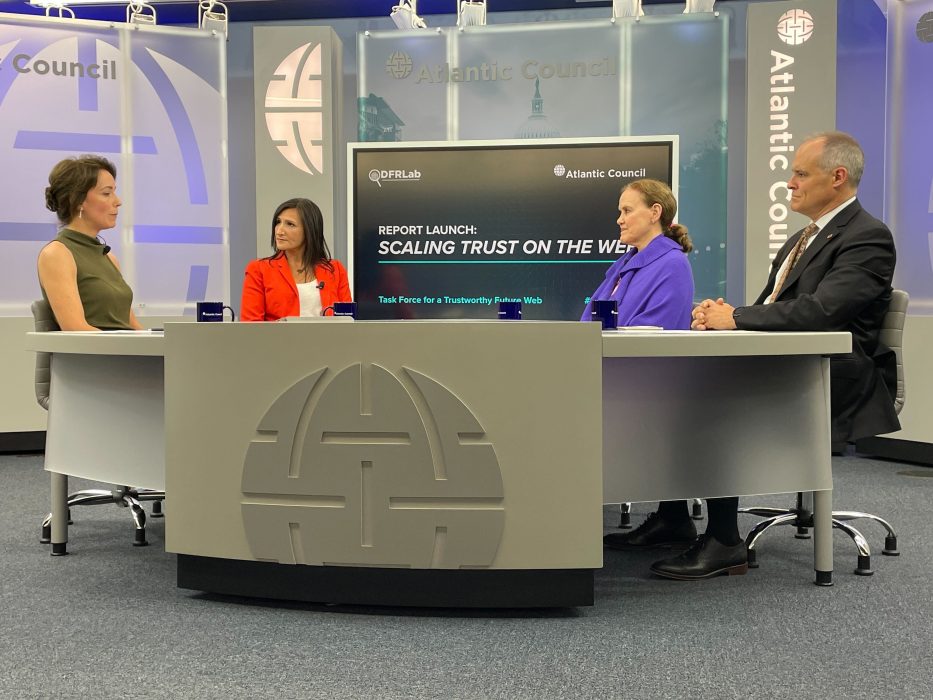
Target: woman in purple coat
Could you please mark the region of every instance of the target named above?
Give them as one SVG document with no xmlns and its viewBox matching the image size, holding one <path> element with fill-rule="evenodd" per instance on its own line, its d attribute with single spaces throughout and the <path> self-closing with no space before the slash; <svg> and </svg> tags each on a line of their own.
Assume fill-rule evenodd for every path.
<svg viewBox="0 0 933 700">
<path fill-rule="evenodd" d="M 659 326 L 665 329 L 690 329 L 694 289 L 692 273 L 686 254 L 693 248 L 686 227 L 672 223 L 677 210 L 676 201 L 669 187 L 658 180 L 645 179 L 630 182 L 622 192 L 619 202 L 620 240 L 632 248 L 611 266 L 604 281 L 592 295 L 595 300 L 615 299 L 618 303 L 618 326 L 648 325 Z M 696 538 L 696 530 L 690 517 L 686 501 L 660 502 L 658 512 L 651 514 L 639 528 L 627 533 L 610 533 L 603 538 L 605 546 L 616 549 L 637 549 L 645 547 L 687 545 Z M 592 305 L 588 303 L 581 320 L 590 320 Z"/>
<path fill-rule="evenodd" d="M 592 300 L 616 300 L 618 304 L 618 326 L 652 325 L 668 329 L 690 329 L 694 287 L 691 268 L 686 255 L 693 247 L 686 227 L 672 223 L 677 211 L 677 204 L 671 189 L 664 183 L 650 178 L 630 182 L 622 191 L 619 202 L 620 241 L 630 246 L 630 250 L 610 267 L 603 282 L 592 295 Z M 586 304 L 581 320 L 591 321 L 591 303 Z"/>
</svg>

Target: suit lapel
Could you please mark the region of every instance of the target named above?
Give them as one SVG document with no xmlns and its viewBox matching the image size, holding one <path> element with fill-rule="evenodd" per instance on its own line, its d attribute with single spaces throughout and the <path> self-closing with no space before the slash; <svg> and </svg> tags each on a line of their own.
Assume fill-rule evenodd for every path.
<svg viewBox="0 0 933 700">
<path fill-rule="evenodd" d="M 788 275 L 778 296 L 780 299 L 785 293 L 799 278 L 809 263 L 820 251 L 824 247 L 836 237 L 844 234 L 845 228 L 861 208 L 858 199 L 836 215 L 824 229 L 820 230 L 816 237 L 806 250 Z M 796 238 L 800 235 L 798 231 Z"/>
<path fill-rule="evenodd" d="M 297 286 L 291 273 L 286 259 L 283 254 L 280 258 L 275 258 L 271 261 L 288 286 L 291 287 L 295 294 L 298 294 Z"/>
</svg>

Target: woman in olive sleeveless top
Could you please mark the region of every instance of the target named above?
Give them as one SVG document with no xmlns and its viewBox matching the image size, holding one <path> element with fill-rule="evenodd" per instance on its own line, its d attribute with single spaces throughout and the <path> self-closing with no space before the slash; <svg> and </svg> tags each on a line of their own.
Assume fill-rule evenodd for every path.
<svg viewBox="0 0 933 700">
<path fill-rule="evenodd" d="M 43 296 L 50 304 L 59 325 L 64 331 L 97 330 L 142 330 L 141 325 L 131 310 L 133 294 L 120 272 L 116 258 L 99 238 L 100 231 L 114 227 L 121 202 L 116 193 L 115 166 L 107 159 L 97 156 L 82 156 L 61 161 L 51 171 L 46 192 L 46 207 L 56 213 L 63 227 L 56 238 L 41 250 L 38 260 L 38 273 Z"/>
</svg>

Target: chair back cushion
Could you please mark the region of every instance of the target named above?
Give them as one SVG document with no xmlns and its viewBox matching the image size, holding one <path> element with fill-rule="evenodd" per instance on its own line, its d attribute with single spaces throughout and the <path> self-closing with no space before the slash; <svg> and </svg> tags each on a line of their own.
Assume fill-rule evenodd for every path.
<svg viewBox="0 0 933 700">
<path fill-rule="evenodd" d="M 35 379 L 35 392 L 37 401 L 44 409 L 48 410 L 50 379 L 50 368 L 51 354 L 44 352 L 36 352 Z M 34 319 L 34 327 L 37 332 L 46 332 L 60 330 L 49 303 L 43 299 L 32 302 L 31 309 Z"/>
<path fill-rule="evenodd" d="M 908 293 L 902 290 L 893 290 L 889 307 L 884 317 L 879 337 L 881 343 L 893 350 L 896 356 L 897 380 L 894 400 L 897 413 L 902 410 L 906 397 L 906 390 L 904 378 L 903 347 L 903 335 L 909 298 Z"/>
</svg>

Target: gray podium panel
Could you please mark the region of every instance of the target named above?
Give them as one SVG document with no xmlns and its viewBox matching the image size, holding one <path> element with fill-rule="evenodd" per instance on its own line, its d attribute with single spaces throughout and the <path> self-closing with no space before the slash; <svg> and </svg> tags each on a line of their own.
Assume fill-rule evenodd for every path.
<svg viewBox="0 0 933 700">
<path fill-rule="evenodd" d="M 339 567 L 426 570 L 591 570 L 601 566 L 602 438 L 600 373 L 601 335 L 596 324 L 485 322 L 381 322 L 286 324 L 168 324 L 166 331 L 166 544 L 189 574 L 193 562 L 222 559 L 300 565 L 308 569 Z"/>
</svg>

